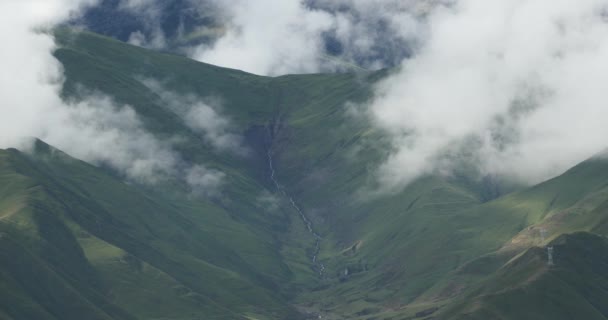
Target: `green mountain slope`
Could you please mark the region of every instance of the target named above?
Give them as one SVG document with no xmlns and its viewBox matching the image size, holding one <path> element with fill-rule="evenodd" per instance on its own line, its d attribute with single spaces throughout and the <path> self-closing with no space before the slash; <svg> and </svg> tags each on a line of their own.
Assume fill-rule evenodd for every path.
<svg viewBox="0 0 608 320">
<path fill-rule="evenodd" d="M 64 99 L 78 99 L 92 92 L 102 93 L 134 109 L 148 131 L 160 140 L 177 138 L 174 147 L 186 164 L 201 164 L 226 174 L 219 194 L 193 196 L 184 183 L 173 179 L 152 187 L 128 181 L 117 171 L 79 161 L 39 141 L 31 154 L 15 150 L 0 150 L 0 287 L 0 319 L 270 319 L 408 319 L 437 317 L 441 319 L 575 319 L 574 314 L 600 319 L 606 314 L 599 301 L 604 297 L 602 265 L 608 232 L 608 161 L 597 157 L 584 162 L 558 177 L 526 189 L 501 180 L 481 177 L 466 166 L 451 176 L 426 175 L 396 193 L 373 193 L 374 169 L 387 157 L 388 139 L 355 110 L 371 96 L 373 84 L 390 72 L 298 75 L 262 77 L 146 50 L 96 35 L 63 29 L 56 32 L 58 47 L 55 55 L 65 69 Z M 244 153 L 219 152 L 168 105 L 162 90 L 204 101 L 211 97 L 220 100 L 222 114 L 231 120 L 234 132 L 243 138 Z M 544 247 L 551 243 L 556 249 L 556 267 L 547 268 Z M 272 205 L 259 200 L 269 194 L 277 202 Z M 162 88 L 148 85 L 150 80 L 160 83 Z"/>
<path fill-rule="evenodd" d="M 209 203 L 188 201 L 186 197 L 174 203 L 157 195 L 145 194 L 90 165 L 72 158 L 38 141 L 35 153 L 29 156 L 14 150 L 2 151 L 2 186 L 9 186 L 2 193 L 3 216 L 2 221 L 4 254 L 3 265 L 4 285 L 11 289 L 1 291 L 12 296 L 2 300 L 7 314 L 17 319 L 25 317 L 13 301 L 32 305 L 32 312 L 39 312 L 39 318 L 82 319 L 84 314 L 93 319 L 167 318 L 184 319 L 201 317 L 242 319 L 246 314 L 285 317 L 294 312 L 284 303 L 285 296 L 276 291 L 278 284 L 287 280 L 291 274 L 278 255 L 274 239 L 230 218 L 222 209 Z M 250 259 L 252 254 L 261 255 L 265 259 Z M 39 275 L 40 279 L 32 278 L 29 273 Z"/>
<path fill-rule="evenodd" d="M 457 308 L 449 309 L 442 313 L 441 319 L 596 319 L 608 319 L 608 282 L 607 268 L 608 264 L 608 242 L 606 238 L 588 233 L 581 232 L 561 236 L 550 243 L 554 250 L 553 265 L 548 265 L 548 252 L 543 248 L 533 247 L 508 263 L 469 294 Z"/>
<path fill-rule="evenodd" d="M 81 34 L 75 37 L 63 34 L 59 38 L 64 46 L 55 54 L 63 62 L 68 80 L 66 94 L 76 94 L 77 84 L 95 88 L 122 102 L 133 106 L 146 121 L 148 129 L 161 136 L 178 133 L 188 139 L 179 150 L 193 160 L 215 165 L 225 172 L 252 178 L 272 190 L 267 161 L 268 150 L 273 157 L 277 178 L 313 223 L 317 232 L 323 235 L 320 257 L 327 267 L 325 281 L 307 278 L 298 283 L 309 287 L 328 286 L 347 293 L 340 288 L 341 274 L 347 268 L 351 274 L 370 269 L 351 290 L 360 291 L 359 287 L 374 282 L 369 290 L 378 291 L 376 300 L 388 300 L 399 295 L 398 304 L 408 303 L 431 286 L 438 275 L 456 267 L 460 261 L 488 251 L 501 244 L 499 240 L 491 246 L 474 247 L 462 258 L 459 253 L 445 263 L 436 263 L 442 253 L 427 249 L 446 243 L 452 243 L 455 238 L 445 227 L 449 222 L 439 225 L 434 222 L 443 217 L 459 221 L 463 218 L 449 214 L 482 203 L 481 187 L 464 180 L 427 177 L 399 194 L 364 202 L 363 187 L 374 178 L 369 169 L 386 157 L 382 133 L 374 130 L 367 120 L 351 115 L 350 104 L 365 101 L 371 94 L 370 86 L 385 73 L 367 74 L 301 75 L 265 78 L 194 62 L 178 57 L 155 53 L 90 34 Z M 251 157 L 242 159 L 210 152 L 179 120 L 162 107 L 158 94 L 140 83 L 142 78 L 161 79 L 168 90 L 201 96 L 218 95 L 222 97 L 226 115 L 237 122 L 253 151 Z M 339 294 L 335 303 L 350 309 L 357 309 L 367 293 L 361 293 L 354 306 L 346 305 Z M 403 271 L 403 261 L 411 254 L 420 255 L 420 261 Z M 308 239 L 300 256 L 312 256 L 315 239 Z M 323 292 L 321 296 L 313 295 L 312 301 L 334 302 L 321 298 L 335 293 Z M 355 245 L 360 249 L 354 256 L 341 254 Z M 310 266 L 295 266 L 297 276 Z M 240 195 L 230 194 L 231 198 L 243 200 Z M 387 241 L 394 243 L 392 247 L 386 247 Z M 403 289 L 406 278 L 409 285 Z M 416 281 L 409 281 L 416 274 Z M 311 303 L 305 298 L 302 303 Z"/>
</svg>

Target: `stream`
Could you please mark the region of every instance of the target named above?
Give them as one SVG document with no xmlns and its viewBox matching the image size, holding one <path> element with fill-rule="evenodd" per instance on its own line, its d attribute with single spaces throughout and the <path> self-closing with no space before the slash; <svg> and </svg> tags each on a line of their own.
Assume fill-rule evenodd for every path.
<svg viewBox="0 0 608 320">
<path fill-rule="evenodd" d="M 269 147 L 267 154 L 270 171 L 270 177 L 277 189 L 282 194 L 289 200 L 292 207 L 298 212 L 308 231 L 315 239 L 315 249 L 312 256 L 311 260 L 314 268 L 318 270 L 319 276 L 323 276 L 324 270 L 325 272 L 325 267 L 322 263 L 318 261 L 318 257 L 320 250 L 321 242 L 322 238 L 319 234 L 315 232 L 313 225 L 311 221 L 304 213 L 282 185 L 278 181 L 275 176 L 275 171 L 273 163 L 272 153 Z"/>
</svg>

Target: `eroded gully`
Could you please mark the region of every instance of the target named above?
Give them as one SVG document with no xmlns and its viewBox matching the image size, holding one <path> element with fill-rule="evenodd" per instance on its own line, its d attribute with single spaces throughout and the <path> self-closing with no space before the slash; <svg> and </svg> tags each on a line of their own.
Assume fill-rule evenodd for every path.
<svg viewBox="0 0 608 320">
<path fill-rule="evenodd" d="M 323 276 L 325 270 L 325 266 L 319 261 L 318 256 L 320 251 L 322 238 L 315 230 L 312 222 L 300 208 L 284 187 L 280 184 L 275 175 L 275 171 L 273 161 L 272 152 L 270 148 L 267 153 L 268 161 L 270 172 L 270 178 L 279 192 L 286 198 L 288 199 L 291 205 L 299 215 L 309 233 L 312 235 L 315 240 L 315 248 L 312 255 L 311 259 L 313 267 L 318 272 L 319 276 Z"/>
</svg>

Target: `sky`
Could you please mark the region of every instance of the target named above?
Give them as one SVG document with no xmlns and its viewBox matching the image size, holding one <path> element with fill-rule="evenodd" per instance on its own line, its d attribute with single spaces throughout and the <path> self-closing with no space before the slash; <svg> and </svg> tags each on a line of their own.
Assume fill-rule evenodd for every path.
<svg viewBox="0 0 608 320">
<path fill-rule="evenodd" d="M 215 42 L 195 45 L 186 51 L 193 59 L 265 75 L 353 70 L 347 66 L 355 64 L 368 71 L 391 66 L 393 74 L 374 86 L 374 99 L 359 107 L 377 129 L 386 132 L 392 143 L 387 159 L 376 170 L 378 179 L 386 189 L 399 189 L 425 174 L 450 174 L 464 162 L 472 164 L 484 175 L 501 175 L 529 183 L 535 183 L 556 175 L 605 149 L 608 90 L 603 89 L 608 80 L 608 0 L 447 0 L 443 1 L 345 0 L 252 0 L 192 1 L 192 5 L 209 10 L 221 18 L 223 29 Z M 190 164 L 185 168 L 171 141 L 161 140 L 145 130 L 142 122 L 129 106 L 116 104 L 111 98 L 92 93 L 83 101 L 67 104 L 57 95 L 64 81 L 61 66 L 52 55 L 54 41 L 44 30 L 77 14 L 95 0 L 8 0 L 0 2 L 0 34 L 11 49 L 0 52 L 3 70 L 0 80 L 1 112 L 12 116 L 0 118 L 0 147 L 20 146 L 27 137 L 39 137 L 75 156 L 94 163 L 108 164 L 136 180 L 155 182 L 150 178 L 176 175 L 193 185 L 220 184 L 222 173 L 209 170 L 202 164 Z M 199 131 L 218 151 L 243 150 L 242 141 L 231 129 L 230 120 L 222 115 L 220 103 L 211 99 L 186 99 L 179 104 L 188 106 L 176 111 L 191 129 Z M 123 0 L 121 10 L 133 10 L 149 16 L 152 24 L 156 13 L 154 1 Z M 153 26 L 148 30 L 158 30 L 157 41 L 134 36 L 131 42 L 154 48 L 166 47 L 163 31 Z M 144 149 L 117 138 L 124 135 L 132 136 Z M 165 101 L 172 100 L 170 92 L 165 92 Z"/>
</svg>

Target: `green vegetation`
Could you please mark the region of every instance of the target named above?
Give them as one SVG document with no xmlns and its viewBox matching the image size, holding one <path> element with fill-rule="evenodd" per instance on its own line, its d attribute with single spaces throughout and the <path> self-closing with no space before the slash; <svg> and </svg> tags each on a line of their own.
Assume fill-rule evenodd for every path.
<svg viewBox="0 0 608 320">
<path fill-rule="evenodd" d="M 26 155 L 14 150 L 2 151 L 3 185 L 12 184 L 11 192 L 20 191 L 19 198 L 9 192 L 3 198 L 3 205 L 22 209 L 2 219 L 5 261 L 11 261 L 2 272 L 8 276 L 6 285 L 12 288 L 1 293 L 16 292 L 32 296 L 31 304 L 62 319 L 82 319 L 83 315 L 92 318 L 119 319 L 135 317 L 193 319 L 198 317 L 242 319 L 245 314 L 285 317 L 294 313 L 284 302 L 285 296 L 276 290 L 277 286 L 291 277 L 289 270 L 276 254 L 275 241 L 269 236 L 231 218 L 220 208 L 202 202 L 192 203 L 185 197 L 177 205 L 171 203 L 179 199 L 165 199 L 160 195 L 145 194 L 85 163 L 74 159 L 38 141 L 34 155 Z M 9 309 L 6 313 L 18 319 L 23 317 Z M 45 281 L 27 276 L 33 271 Z M 15 188 L 16 183 L 24 185 L 20 190 Z M 250 259 L 253 254 L 264 258 Z M 13 286 L 8 280 L 20 282 Z"/>
<path fill-rule="evenodd" d="M 371 96 L 371 86 L 388 71 L 371 73 L 290 75 L 270 79 L 146 50 L 93 34 L 58 30 L 56 55 L 65 68 L 64 99 L 76 99 L 91 92 L 102 93 L 135 110 L 149 132 L 162 139 L 179 138 L 174 146 L 186 162 L 220 170 L 227 175 L 220 193 L 211 197 L 192 195 L 181 181 L 168 181 L 153 187 L 125 182 L 120 173 L 77 160 L 40 141 L 27 153 L 12 149 L 0 151 L 0 319 L 294 319 L 321 316 L 325 319 L 526 319 L 606 319 L 608 243 L 602 236 L 608 235 L 608 160 L 592 158 L 558 177 L 527 189 L 499 181 L 485 182 L 468 169 L 449 177 L 428 175 L 393 194 L 372 194 L 373 169 L 386 158 L 388 140 L 355 110 Z M 174 93 L 221 100 L 221 113 L 231 120 L 248 149 L 245 155 L 218 152 L 165 106 L 160 92 L 141 83 L 152 78 Z M 326 268 L 322 277 L 311 267 L 315 241 L 292 206 L 270 179 L 268 151 L 272 152 L 276 177 L 313 223 L 315 231 L 323 237 L 319 258 Z M 546 245 L 554 245 L 556 266 L 546 266 Z M 265 195 L 275 195 L 276 206 L 259 201 Z"/>
</svg>

